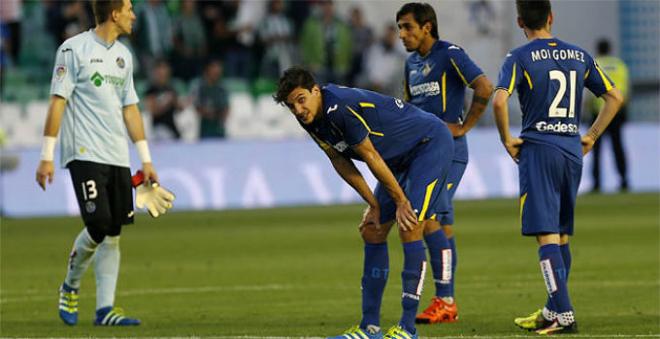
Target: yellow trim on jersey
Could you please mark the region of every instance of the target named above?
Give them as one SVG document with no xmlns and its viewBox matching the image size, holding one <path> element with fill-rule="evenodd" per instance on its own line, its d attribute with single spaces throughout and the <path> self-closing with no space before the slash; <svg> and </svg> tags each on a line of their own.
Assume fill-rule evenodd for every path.
<svg viewBox="0 0 660 339">
<path fill-rule="evenodd" d="M 350 107 L 348 106 L 346 106 L 351 113 L 355 115 L 361 122 L 364 125 L 370 135 L 371 134 L 378 136 L 384 136 L 384 134 L 379 132 L 372 131 L 371 129 L 367 124 L 363 117 L 362 117 Z"/>
<path fill-rule="evenodd" d="M 526 71 L 525 69 L 524 71 L 524 75 L 526 78 L 529 85 L 530 89 L 533 89 L 533 85 L 531 79 L 529 75 Z"/>
<path fill-rule="evenodd" d="M 443 114 L 446 110 L 446 72 L 443 72 L 442 79 L 442 98 L 443 110 Z"/>
<path fill-rule="evenodd" d="M 557 43 L 555 42 L 549 42 L 548 45 L 554 47 L 558 46 L 557 45 Z"/>
<path fill-rule="evenodd" d="M 590 73 L 590 69 L 587 69 L 587 71 L 584 76 L 585 81 L 588 77 Z"/>
<path fill-rule="evenodd" d="M 327 151 L 328 149 L 332 148 L 329 144 L 325 142 L 320 139 L 315 135 L 310 133 L 310 134 L 312 137 L 319 145 L 324 151 Z"/>
<path fill-rule="evenodd" d="M 448 183 L 447 186 L 447 190 L 449 190 L 453 187 L 453 183 Z"/>
<path fill-rule="evenodd" d="M 520 218 L 522 224 L 522 214 L 523 216 L 524 205 L 526 201 L 527 195 L 527 193 L 526 193 L 520 197 L 520 208 L 519 206 L 520 212 Z"/>
<path fill-rule="evenodd" d="M 596 65 L 596 69 L 599 73 L 605 85 L 606 91 L 610 91 L 613 87 L 609 80 L 607 78 L 598 65 Z"/>
<path fill-rule="evenodd" d="M 418 219 L 420 222 L 424 220 L 426 219 L 424 217 L 428 209 L 428 205 L 429 205 L 433 190 L 438 180 L 438 178 L 431 183 L 427 186 L 423 205 L 422 210 L 420 214 Z"/>
<path fill-rule="evenodd" d="M 516 74 L 516 63 L 514 63 L 513 66 L 512 76 L 510 82 L 509 86 L 507 90 L 509 94 L 512 94 L 513 92 L 515 82 Z"/>
<path fill-rule="evenodd" d="M 359 103 L 360 107 L 367 108 L 375 108 L 375 105 L 372 103 L 365 102 L 361 102 Z"/>
<path fill-rule="evenodd" d="M 450 58 L 450 60 L 453 66 L 456 70 L 458 74 L 462 80 L 465 85 L 466 85 L 467 87 L 468 83 L 458 67 L 454 61 L 453 58 Z"/>
</svg>

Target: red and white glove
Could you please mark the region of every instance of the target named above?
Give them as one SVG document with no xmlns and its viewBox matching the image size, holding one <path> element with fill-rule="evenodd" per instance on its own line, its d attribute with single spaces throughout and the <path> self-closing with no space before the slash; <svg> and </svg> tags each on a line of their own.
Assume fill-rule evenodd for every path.
<svg viewBox="0 0 660 339">
<path fill-rule="evenodd" d="M 175 199 L 175 195 L 171 192 L 158 184 L 157 182 L 149 183 L 148 185 L 144 185 L 144 175 L 142 171 L 138 170 L 136 174 L 132 178 L 132 184 L 136 191 L 136 206 L 141 209 L 146 209 L 152 217 L 156 218 L 165 213 L 171 208 L 173 207 L 173 203 Z"/>
</svg>

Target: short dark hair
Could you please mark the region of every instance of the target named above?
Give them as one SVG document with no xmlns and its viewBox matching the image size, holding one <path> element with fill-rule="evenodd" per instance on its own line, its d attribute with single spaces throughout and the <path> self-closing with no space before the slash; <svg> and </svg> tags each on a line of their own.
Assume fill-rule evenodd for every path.
<svg viewBox="0 0 660 339">
<path fill-rule="evenodd" d="M 516 6 L 518 14 L 522 21 L 524 26 L 532 30 L 539 30 L 545 27 L 549 16 L 551 12 L 551 5 L 549 0 L 516 0 Z"/>
<path fill-rule="evenodd" d="M 296 88 L 300 87 L 311 91 L 316 84 L 314 77 L 311 72 L 301 67 L 295 66 L 284 71 L 283 75 L 279 79 L 277 92 L 273 95 L 273 99 L 279 104 L 285 103 L 290 93 Z"/>
<path fill-rule="evenodd" d="M 599 55 L 606 55 L 610 54 L 611 48 L 610 43 L 608 39 L 602 38 L 597 43 L 597 51 Z"/>
<path fill-rule="evenodd" d="M 436 14 L 432 6 L 427 3 L 405 3 L 396 14 L 396 21 L 398 22 L 401 17 L 408 14 L 412 14 L 415 21 L 422 27 L 427 23 L 431 23 L 431 36 L 436 39 L 439 39 L 437 19 Z"/>
<path fill-rule="evenodd" d="M 96 24 L 99 25 L 103 23 L 108 20 L 113 10 L 121 10 L 124 4 L 123 0 L 92 0 L 92 7 L 95 18 Z"/>
</svg>

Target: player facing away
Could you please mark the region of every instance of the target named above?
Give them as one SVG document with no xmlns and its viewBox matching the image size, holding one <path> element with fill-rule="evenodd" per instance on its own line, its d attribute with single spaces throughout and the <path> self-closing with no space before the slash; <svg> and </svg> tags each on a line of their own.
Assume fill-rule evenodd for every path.
<svg viewBox="0 0 660 339">
<path fill-rule="evenodd" d="M 331 84 L 322 87 L 317 84 L 309 71 L 299 68 L 291 68 L 286 71 L 279 81 L 278 91 L 274 97 L 277 102 L 286 104 L 301 125 L 324 151 L 337 172 L 368 204 L 361 221 L 359 229 L 364 242 L 364 267 L 362 279 L 362 319 L 360 323 L 336 338 L 417 338 L 415 319 L 423 284 L 426 262 L 423 234 L 424 225 L 433 218 L 440 217 L 448 212 L 446 178 L 453 154 L 453 141 L 450 131 L 439 118 L 403 101 L 366 90 L 343 87 Z M 403 290 L 401 303 L 403 311 L 399 323 L 391 328 L 384 335 L 380 328 L 380 305 L 389 272 L 387 234 L 396 220 L 404 252 L 404 266 L 401 274 Z M 379 182 L 373 193 L 352 160 L 364 161 Z"/>
<path fill-rule="evenodd" d="M 60 288 L 59 316 L 67 325 L 76 325 L 78 318 L 78 295 L 81 279 L 93 258 L 96 281 L 96 312 L 95 325 L 140 325 L 140 320 L 125 315 L 121 309 L 113 306 L 120 262 L 119 240 L 122 225 L 133 223 L 133 201 L 128 147 L 126 139 L 127 132 L 137 148 L 146 181 L 159 181 L 153 166 L 144 133 L 142 119 L 137 105 L 138 99 L 134 88 L 132 56 L 128 49 L 116 39 L 123 34 L 130 34 L 135 17 L 130 0 L 97 0 L 93 5 L 97 26 L 67 40 L 58 48 L 51 85 L 51 98 L 45 126 L 41 159 L 35 175 L 38 183 L 45 191 L 47 181 L 52 182 L 54 173 L 53 156 L 58 132 L 62 124 L 61 147 L 61 165 L 69 169 L 85 227 L 74 241 L 65 279 Z"/>
<path fill-rule="evenodd" d="M 591 56 L 581 48 L 553 37 L 551 33 L 553 18 L 550 2 L 546 0 L 527 1 L 517 0 L 518 24 L 523 30 L 529 42 L 511 51 L 506 57 L 500 73 L 494 100 L 495 117 L 501 140 L 510 156 L 518 163 L 520 188 L 520 214 L 523 235 L 536 237 L 539 247 L 538 253 L 541 270 L 547 290 L 548 298 L 544 308 L 533 313 L 529 316 L 515 319 L 515 324 L 523 329 L 534 330 L 539 334 L 573 333 L 578 330 L 567 286 L 571 265 L 571 255 L 569 247 L 569 236 L 573 235 L 575 202 L 582 171 L 582 157 L 589 151 L 615 115 L 623 100 L 621 94 Z M 581 99 L 584 87 L 603 99 L 605 103 L 597 119 L 582 138 L 579 129 Z M 519 138 L 513 137 L 509 130 L 507 101 L 515 89 L 517 91 L 523 116 L 522 131 Z"/>
<path fill-rule="evenodd" d="M 439 40 L 436 15 L 434 9 L 427 3 L 406 3 L 396 14 L 400 37 L 407 51 L 412 52 L 405 63 L 405 97 L 407 101 L 424 110 L 434 114 L 443 120 L 450 129 L 454 138 L 454 156 L 447 179 L 450 207 L 449 213 L 438 220 L 431 220 L 425 224 L 424 237 L 428 249 L 435 287 L 435 294 L 430 305 L 415 318 L 417 323 L 430 323 L 455 322 L 458 318 L 458 310 L 454 298 L 454 280 L 457 261 L 455 239 L 453 230 L 454 218 L 452 199 L 459 185 L 466 168 L 468 160 L 467 140 L 465 135 L 477 122 L 485 110 L 493 90 L 492 84 L 477 65 L 473 62 L 462 48 L 450 42 Z M 466 87 L 473 88 L 474 94 L 466 117 L 463 121 L 464 100 Z"/>
</svg>

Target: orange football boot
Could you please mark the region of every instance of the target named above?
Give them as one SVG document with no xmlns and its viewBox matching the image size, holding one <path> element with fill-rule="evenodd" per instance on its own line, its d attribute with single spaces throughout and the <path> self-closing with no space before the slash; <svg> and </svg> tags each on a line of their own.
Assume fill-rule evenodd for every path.
<svg viewBox="0 0 660 339">
<path fill-rule="evenodd" d="M 454 322 L 458 320 L 458 314 L 457 309 L 456 302 L 449 304 L 445 302 L 445 301 L 438 297 L 433 297 L 432 300 L 431 305 L 426 308 L 421 314 L 417 315 L 415 322 L 422 324 L 447 323 Z"/>
</svg>

